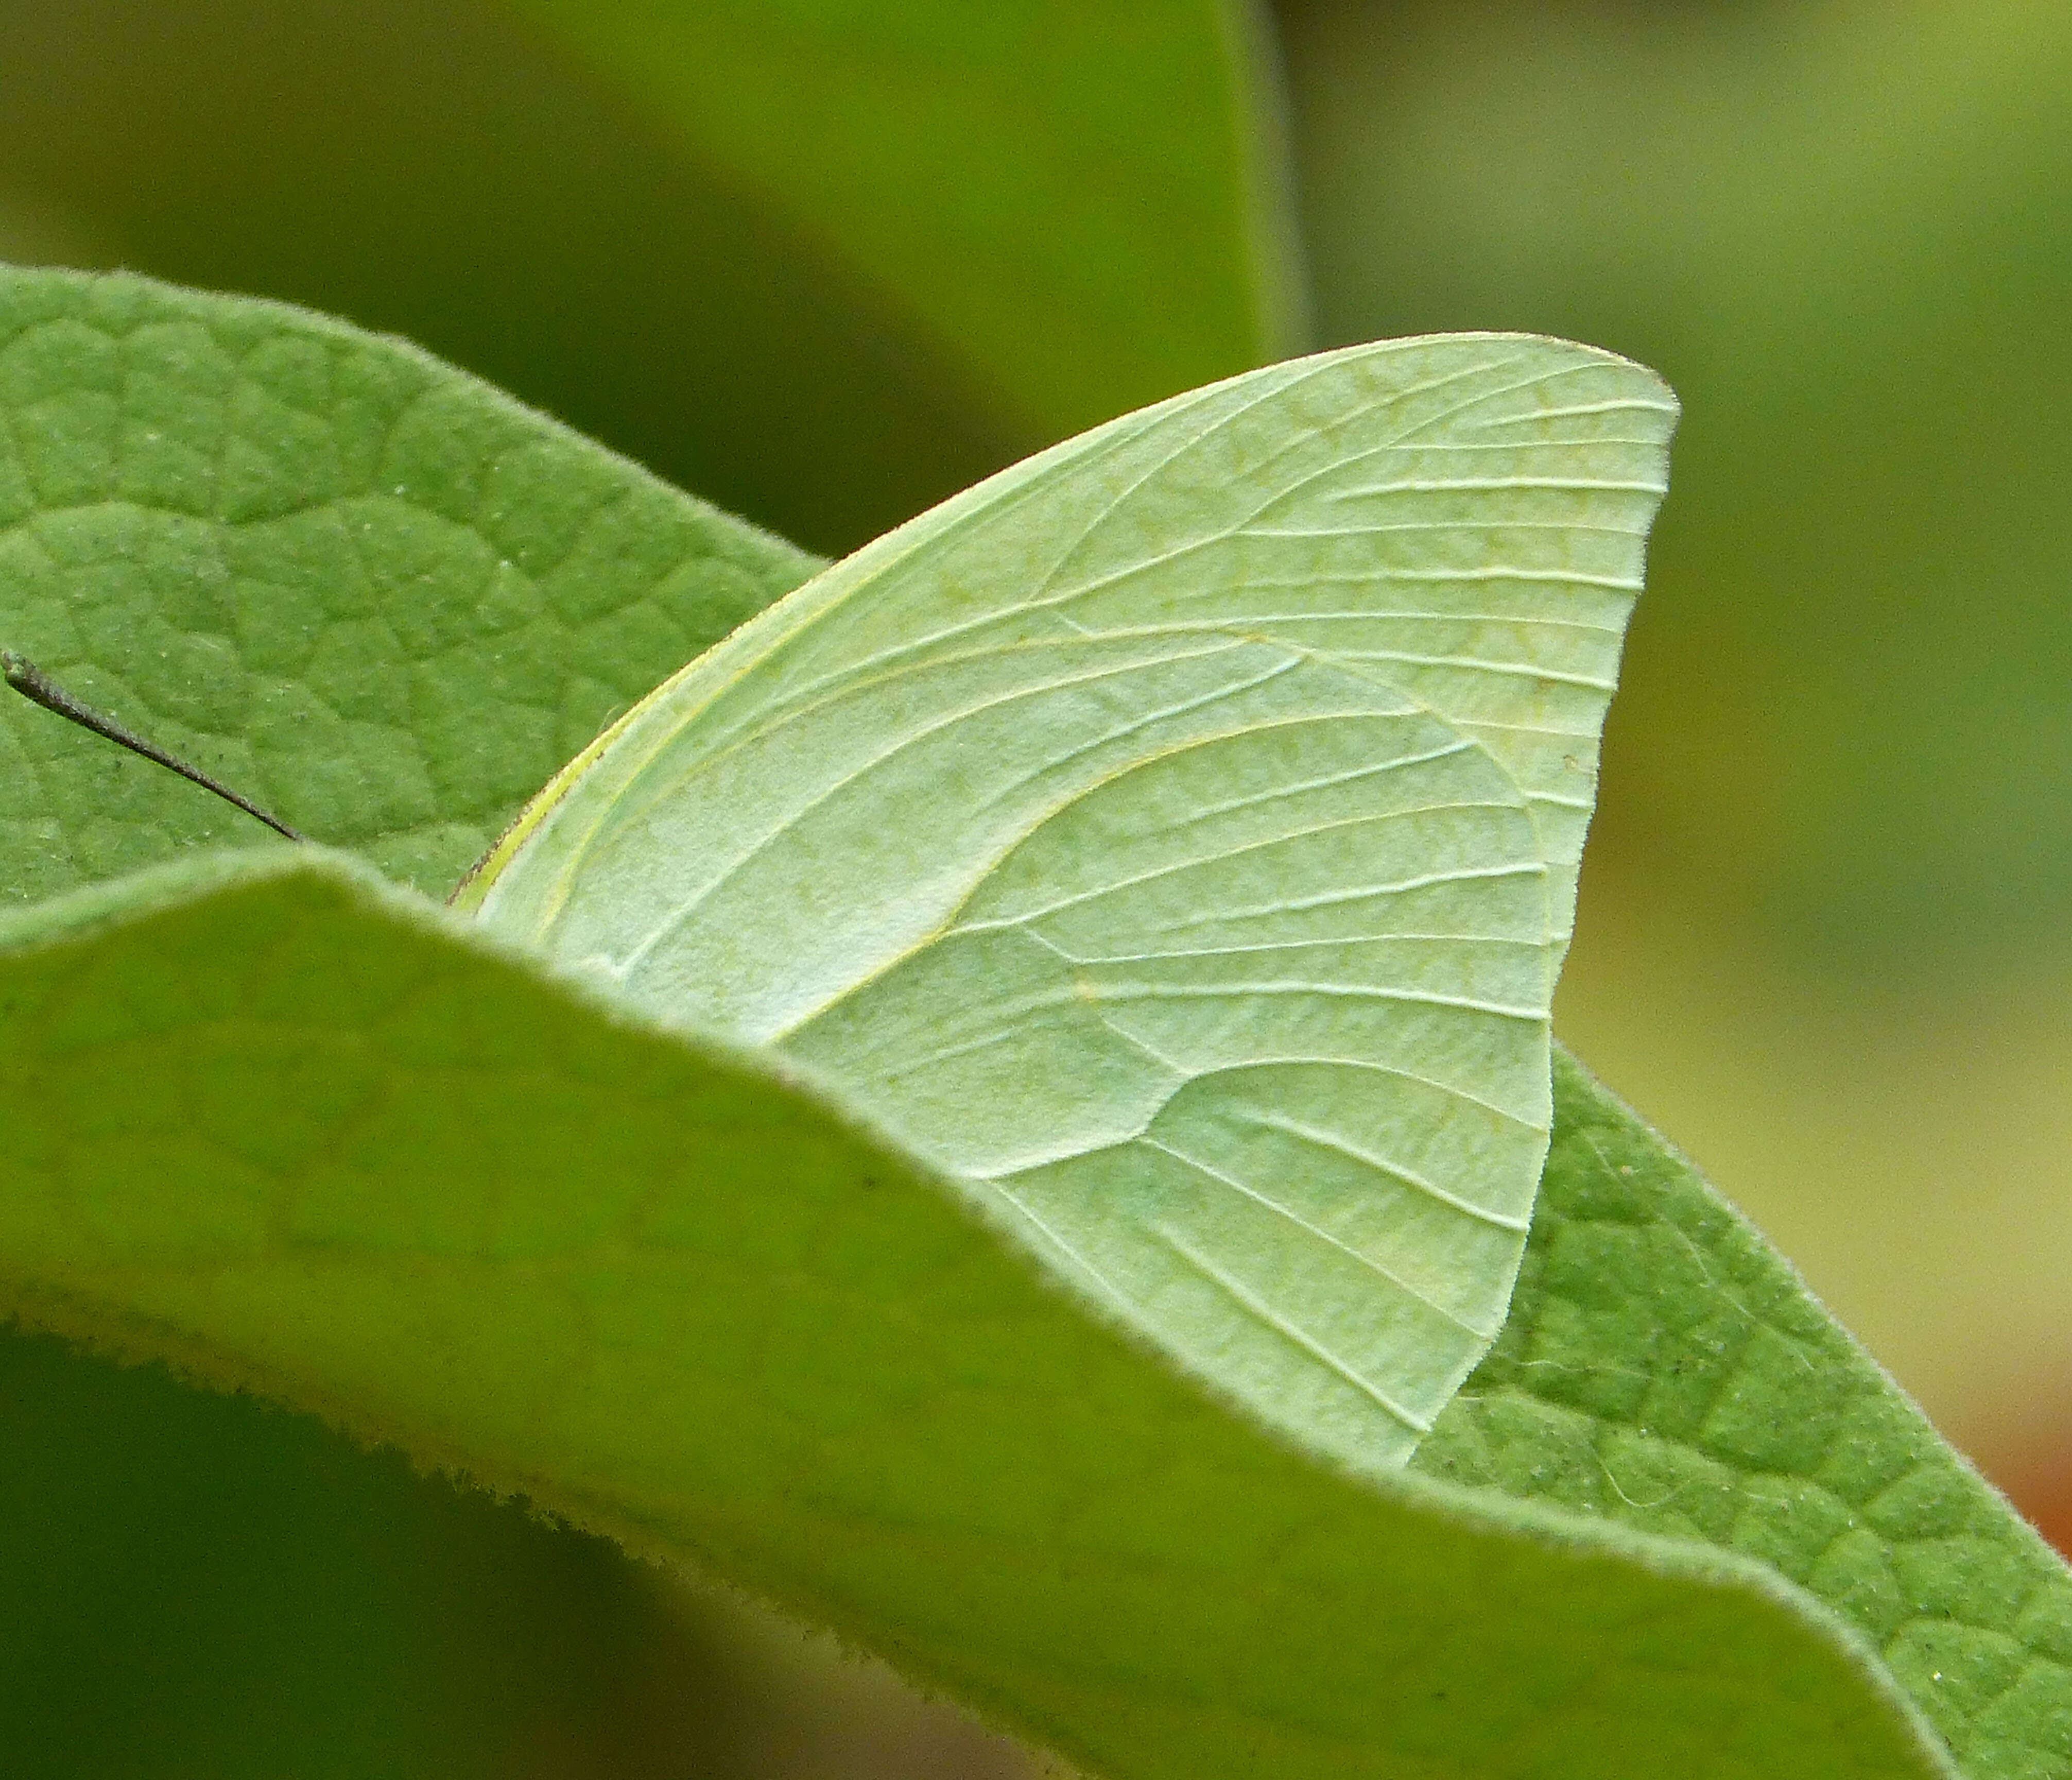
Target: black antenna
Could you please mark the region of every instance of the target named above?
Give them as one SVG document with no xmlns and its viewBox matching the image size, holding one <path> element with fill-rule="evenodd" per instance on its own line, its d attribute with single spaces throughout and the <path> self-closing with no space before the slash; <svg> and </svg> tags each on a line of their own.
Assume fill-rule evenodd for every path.
<svg viewBox="0 0 2072 1780">
<path fill-rule="evenodd" d="M 76 698 L 22 656 L 10 651 L 0 651 L 0 670 L 8 685 L 31 701 L 101 736 L 166 768 L 220 797 L 290 840 L 302 842 L 306 838 L 232 789 Z"/>
</svg>

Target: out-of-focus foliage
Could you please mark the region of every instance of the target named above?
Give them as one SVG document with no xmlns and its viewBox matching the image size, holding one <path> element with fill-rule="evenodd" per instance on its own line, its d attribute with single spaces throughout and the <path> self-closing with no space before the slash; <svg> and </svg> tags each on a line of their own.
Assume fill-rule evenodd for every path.
<svg viewBox="0 0 2072 1780">
<path fill-rule="evenodd" d="M 2049 1 L 1525 5 L 1288 0 L 1283 10 L 1321 330 L 1334 340 L 1444 326 L 1536 327 L 1606 344 L 1662 369 L 1688 416 L 1608 744 L 1576 947 L 1558 1016 L 1563 1036 L 1688 1146 L 1809 1271 L 1815 1283 L 1959 1436 L 2008 1451 L 2038 1414 L 2072 1418 L 2072 1328 L 2063 1284 L 2072 1206 L 2072 12 Z"/>
<path fill-rule="evenodd" d="M 1276 85 L 1259 19 L 1242 0 L 1163 0 L 1126 10 L 1034 0 L 985 9 L 739 0 L 735 4 L 371 0 L 0 0 L 6 102 L 0 107 L 0 248 L 65 264 L 124 264 L 196 285 L 289 298 L 405 334 L 619 446 L 672 480 L 822 550 L 853 546 L 1028 449 L 1115 412 L 1292 348 L 1298 324 Z"/>
<path fill-rule="evenodd" d="M 1025 440 L 1058 438 L 1202 382 L 1301 349 L 1304 296 L 1290 253 L 1276 76 L 1252 0 L 516 0 L 520 10 L 557 27 L 679 140 L 913 315 Z"/>
<path fill-rule="evenodd" d="M 302 300 L 418 340 L 627 451 L 672 480 L 812 543 L 849 543 L 1012 456 L 1022 441 L 905 315 L 719 175 L 646 129 L 626 101 L 494 0 L 0 0 L 0 33 L 9 46 L 0 133 L 0 219 L 15 258 L 137 267 L 192 283 Z"/>
<path fill-rule="evenodd" d="M 84 1363 L 52 1340 L 13 1336 L 0 1345 L 0 1744 L 10 1775 L 296 1775 L 351 1780 L 373 1773 L 620 1777 L 746 1773 L 769 1666 L 735 1647 L 726 1629 L 637 1584 L 616 1549 L 413 1477 L 399 1456 L 361 1453 L 310 1420 L 174 1385 L 162 1374 Z"/>
</svg>

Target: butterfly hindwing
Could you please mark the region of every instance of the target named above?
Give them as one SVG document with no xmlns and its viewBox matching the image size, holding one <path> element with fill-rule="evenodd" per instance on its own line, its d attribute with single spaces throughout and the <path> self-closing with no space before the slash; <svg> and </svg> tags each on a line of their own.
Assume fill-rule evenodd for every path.
<svg viewBox="0 0 2072 1780">
<path fill-rule="evenodd" d="M 480 885 L 482 918 L 611 981 L 664 1016 L 791 1051 L 840 1081 L 911 1140 L 985 1191 L 1060 1267 L 1268 1420 L 1355 1463 L 1399 1462 L 1488 1346 L 1507 1308 L 1548 1139 L 1550 991 L 1568 937 L 1603 718 L 1664 472 L 1675 402 L 1653 374 L 1605 353 L 1536 337 L 1458 336 L 1361 347 L 1254 373 L 1117 421 L 1005 472 L 825 571 L 660 688 L 542 798 Z"/>
</svg>

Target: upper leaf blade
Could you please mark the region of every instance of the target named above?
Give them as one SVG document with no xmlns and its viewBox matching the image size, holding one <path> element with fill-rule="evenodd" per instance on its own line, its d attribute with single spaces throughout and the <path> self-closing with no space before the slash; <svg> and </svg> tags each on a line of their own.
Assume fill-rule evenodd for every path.
<svg viewBox="0 0 2072 1780">
<path fill-rule="evenodd" d="M 779 1064 L 661 1030 L 329 857 L 310 852 L 244 859 L 105 888 L 14 919 L 0 934 L 0 1105 L 9 1156 L 0 1208 L 0 1288 L 6 1308 L 109 1347 L 172 1359 L 220 1382 L 247 1382 L 658 1552 L 706 1567 L 853 1637 L 1096 1772 L 1158 1780 L 1242 1767 L 1266 1780 L 1354 1776 L 1537 1777 L 1925 1780 L 1947 1771 L 1882 1674 L 1832 1617 L 1751 1560 L 1402 1476 L 1370 1480 L 1282 1444 L 1051 1283 L 974 1197 Z"/>
<path fill-rule="evenodd" d="M 544 793 L 471 891 L 492 929 L 603 975 L 664 1017 L 785 1048 L 833 1072 L 924 1150 L 993 1189 L 1076 1276 L 1303 1437 L 1359 1464 L 1400 1461 L 1474 1364 L 1502 1321 L 1545 1148 L 1548 995 L 1568 933 L 1599 732 L 1663 476 L 1674 401 L 1652 374 L 1605 353 L 1538 338 L 1448 336 L 1359 348 L 1260 371 L 1113 422 L 992 479 L 830 570 L 661 689 Z"/>
<path fill-rule="evenodd" d="M 405 344 L 282 305 L 179 290 L 134 278 L 0 269 L 0 642 L 302 828 L 426 889 L 443 889 L 488 845 L 522 801 L 614 714 L 817 566 L 805 553 L 665 486 L 632 464 Z M 10 697 L 0 703 L 0 895 L 28 900 L 258 830 L 208 796 Z"/>
</svg>

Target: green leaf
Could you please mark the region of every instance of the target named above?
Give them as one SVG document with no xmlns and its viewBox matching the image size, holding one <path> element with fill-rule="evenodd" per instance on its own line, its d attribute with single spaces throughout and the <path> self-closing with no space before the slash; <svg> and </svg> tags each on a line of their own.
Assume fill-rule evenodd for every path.
<svg viewBox="0 0 2072 1780">
<path fill-rule="evenodd" d="M 816 566 L 800 551 L 668 488 L 631 464 L 406 345 L 280 305 L 179 291 L 138 278 L 0 270 L 0 644 L 26 653 L 82 696 L 240 789 L 295 826 L 428 889 L 449 884 L 554 769 L 666 670 L 707 646 Z M 0 896 L 31 900 L 199 847 L 265 834 L 213 797 L 11 697 L 0 702 Z"/>
<path fill-rule="evenodd" d="M 1647 1533 L 1704 1543 L 1762 1560 L 1856 1627 L 1975 1780 L 2030 1780 L 2072 1773 L 2072 1575 L 2054 1551 L 1936 1433 L 1867 1354 L 1823 1314 L 1790 1269 L 1700 1177 L 1564 1052 L 1556 1052 L 1556 1127 L 1525 1267 L 1499 1342 L 1414 1457 L 1425 1473 L 1570 1509 Z"/>
<path fill-rule="evenodd" d="M 0 1279 L 7 1308 L 42 1325 L 279 1395 L 659 1554 L 707 1568 L 859 1640 L 1097 1773 L 1153 1779 L 1229 1770 L 1288 1780 L 1363 1775 L 1914 1777 L 1947 1773 L 1883 1674 L 1834 1615 L 1753 1559 L 1399 1473 L 1359 1473 L 1289 1448 L 1052 1283 L 972 1191 L 921 1164 L 787 1065 L 669 1032 L 491 943 L 475 928 L 313 849 L 177 866 L 10 918 L 0 929 L 0 1109 L 10 1163 L 0 1205 Z M 1601 1294 L 1645 1316 L 1650 1281 L 1611 1273 Z"/>
<path fill-rule="evenodd" d="M 1548 999 L 1568 930 L 1601 723 L 1663 474 L 1675 402 L 1653 374 L 1605 353 L 1539 338 L 1474 336 L 1388 343 L 1259 371 L 1114 422 L 1006 472 L 832 568 L 667 684 L 545 792 L 469 892 L 493 931 L 590 971 L 664 1017 L 808 1059 L 1040 1235 L 1063 1270 L 1299 1436 L 1350 1460 L 1403 1460 L 1495 1336 L 1521 1255 L 1548 1130 Z"/>
<path fill-rule="evenodd" d="M 919 318 L 1034 442 L 1074 432 L 1127 409 L 1300 348 L 1305 323 L 1270 28 L 1252 0 L 1144 0 L 1123 9 L 1089 0 L 998 0 L 984 8 L 938 0 L 892 7 L 835 0 L 513 0 L 520 10 L 555 27 L 683 140 Z"/>
</svg>

